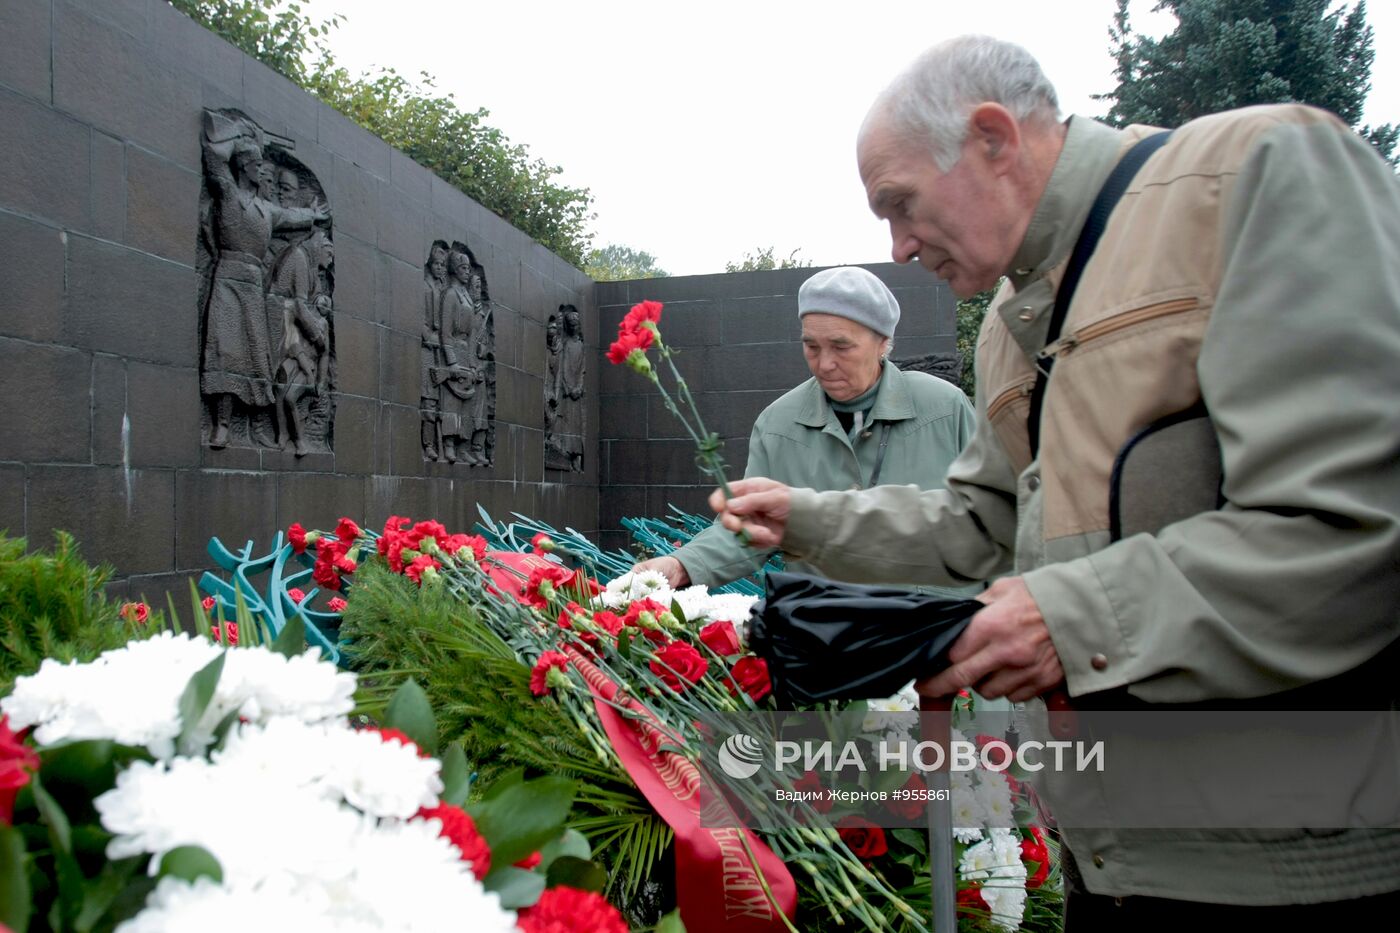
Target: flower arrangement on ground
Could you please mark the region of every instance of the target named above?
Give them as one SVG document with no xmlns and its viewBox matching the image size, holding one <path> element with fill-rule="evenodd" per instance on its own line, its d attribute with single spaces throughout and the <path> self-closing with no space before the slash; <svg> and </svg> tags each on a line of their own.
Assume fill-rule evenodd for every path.
<svg viewBox="0 0 1400 933">
<path fill-rule="evenodd" d="M 575 788 L 566 778 L 510 776 L 474 802 L 468 765 L 460 747 L 449 746 L 439 760 L 435 719 L 423 691 L 410 681 L 394 691 L 380 727 L 351 728 L 357 677 L 323 661 L 294 624 L 272 644 L 227 648 L 203 636 L 162 631 L 79 664 L 45 660 L 36 673 L 20 677 L 0 708 L 0 923 L 17 932 L 34 925 L 56 930 L 174 931 L 260 924 L 267 929 L 440 931 L 445 917 L 471 930 L 623 930 L 619 916 L 594 892 L 566 888 L 571 879 L 600 887 L 585 839 L 565 826 Z M 556 926 L 561 902 L 585 925 Z"/>
</svg>

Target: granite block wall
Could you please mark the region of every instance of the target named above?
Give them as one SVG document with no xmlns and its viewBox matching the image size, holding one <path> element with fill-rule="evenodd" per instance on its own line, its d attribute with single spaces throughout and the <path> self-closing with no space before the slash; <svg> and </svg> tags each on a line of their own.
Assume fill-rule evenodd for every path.
<svg viewBox="0 0 1400 933">
<path fill-rule="evenodd" d="M 0 364 L 5 403 L 0 409 L 0 528 L 46 546 L 60 527 L 74 533 L 87 557 L 114 565 L 114 595 L 185 598 L 186 580 L 212 565 L 204 550 L 210 536 L 264 542 L 292 521 L 325 528 L 343 514 L 378 525 L 390 514 L 433 517 L 469 530 L 479 502 L 495 515 L 517 510 L 591 533 L 598 529 L 598 457 L 585 457 L 584 473 L 546 471 L 543 459 L 544 321 L 564 302 L 581 309 L 591 359 L 597 356 L 593 284 L 586 276 L 374 136 L 158 0 L 2 0 L 0 8 Z M 200 221 L 202 116 L 205 109 L 237 109 L 289 144 L 323 187 L 334 222 L 336 397 L 333 449 L 297 458 L 288 451 L 250 446 L 211 449 L 202 442 L 196 237 Z M 433 239 L 466 242 L 482 265 L 495 307 L 497 384 L 496 457 L 490 468 L 430 462 L 421 453 L 418 390 L 424 263 Z M 598 437 L 598 365 L 587 367 L 588 436 Z"/>
</svg>

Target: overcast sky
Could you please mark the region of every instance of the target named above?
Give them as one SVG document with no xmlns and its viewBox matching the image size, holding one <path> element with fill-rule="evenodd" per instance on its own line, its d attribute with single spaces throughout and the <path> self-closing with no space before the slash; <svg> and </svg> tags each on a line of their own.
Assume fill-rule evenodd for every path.
<svg viewBox="0 0 1400 933">
<path fill-rule="evenodd" d="M 596 247 L 616 242 L 652 253 L 672 275 L 723 271 L 725 263 L 766 245 L 824 266 L 889 260 L 889 238 L 866 208 L 854 161 L 854 135 L 874 95 L 924 47 L 967 31 L 988 33 L 1020 43 L 1036 55 L 1059 91 L 1063 112 L 1098 116 L 1107 108 L 1090 97 L 1114 87 L 1107 35 L 1115 0 L 928 0 L 898 3 L 881 0 L 707 0 L 703 3 L 539 0 L 481 3 L 440 0 L 311 0 L 314 17 L 340 12 L 347 17 L 330 44 L 351 72 L 390 66 L 411 77 L 426 71 L 465 109 L 489 109 L 488 121 L 538 157 L 563 168 L 562 182 L 592 190 Z M 1400 2 L 1368 3 L 1376 53 L 1367 118 L 1370 123 L 1400 122 Z M 1134 0 L 1134 28 L 1159 33 L 1171 17 L 1151 13 L 1152 0 Z"/>
</svg>

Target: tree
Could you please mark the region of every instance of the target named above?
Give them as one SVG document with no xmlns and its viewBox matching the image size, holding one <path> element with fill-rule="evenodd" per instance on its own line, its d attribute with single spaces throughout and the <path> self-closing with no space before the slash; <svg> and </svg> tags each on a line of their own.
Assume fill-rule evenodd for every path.
<svg viewBox="0 0 1400 933">
<path fill-rule="evenodd" d="M 956 348 L 964 361 L 959 382 L 960 386 L 970 399 L 975 399 L 975 351 L 978 336 L 982 323 L 997 289 L 993 288 L 959 301 L 956 310 Z"/>
<path fill-rule="evenodd" d="M 1137 34 L 1131 28 L 1127 0 L 1119 0 L 1110 34 L 1118 87 L 1095 98 L 1113 102 L 1106 119 L 1115 126 L 1140 123 L 1172 128 L 1201 115 L 1253 104 L 1295 101 L 1325 107 L 1355 128 L 1361 120 L 1374 58 L 1372 29 L 1366 22 L 1364 0 L 1328 12 L 1332 0 L 1159 0 L 1155 9 L 1171 11 L 1178 21 L 1175 30 L 1157 40 Z M 1391 164 L 1400 126 L 1362 127 L 1358 130 Z"/>
<path fill-rule="evenodd" d="M 649 253 L 618 244 L 610 244 L 600 249 L 595 248 L 586 255 L 583 270 L 588 276 L 596 281 L 617 281 L 663 277 L 668 277 L 670 273 L 656 265 L 657 259 Z"/>
<path fill-rule="evenodd" d="M 749 271 L 764 271 L 778 269 L 804 268 L 813 266 L 811 260 L 800 260 L 796 257 L 801 248 L 794 249 L 785 259 L 774 259 L 775 246 L 757 249 L 752 253 L 746 251 L 739 262 L 726 262 L 725 271 L 731 273 Z"/>
<path fill-rule="evenodd" d="M 173 6 L 256 59 L 264 62 L 404 153 L 574 265 L 581 266 L 592 237 L 586 226 L 593 218 L 590 190 L 559 185 L 556 180 L 562 169 L 530 156 L 528 149 L 483 122 L 488 110 L 463 111 L 449 95 L 433 95 L 434 79 L 424 72 L 418 85 L 389 68 L 373 76 L 354 77 L 336 63 L 324 39 L 344 18 L 339 16 L 317 23 L 304 13 L 298 3 L 285 0 L 168 0 Z"/>
</svg>

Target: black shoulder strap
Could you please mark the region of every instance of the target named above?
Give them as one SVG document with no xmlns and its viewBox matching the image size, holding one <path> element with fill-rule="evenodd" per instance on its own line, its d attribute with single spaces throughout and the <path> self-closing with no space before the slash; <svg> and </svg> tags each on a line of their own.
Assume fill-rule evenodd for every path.
<svg viewBox="0 0 1400 933">
<path fill-rule="evenodd" d="M 1059 339 L 1078 282 L 1102 235 L 1112 212 L 1131 181 L 1144 162 L 1169 139 L 1173 131 L 1163 131 L 1141 139 L 1121 158 L 1098 193 L 1076 243 L 1057 294 L 1045 343 L 1046 348 Z M 1033 459 L 1038 456 L 1041 409 L 1054 357 L 1042 353 L 1038 360 L 1038 374 L 1030 399 L 1028 426 L 1030 449 Z"/>
</svg>

